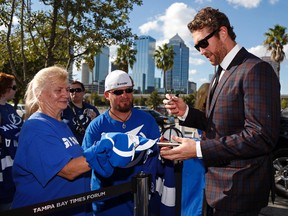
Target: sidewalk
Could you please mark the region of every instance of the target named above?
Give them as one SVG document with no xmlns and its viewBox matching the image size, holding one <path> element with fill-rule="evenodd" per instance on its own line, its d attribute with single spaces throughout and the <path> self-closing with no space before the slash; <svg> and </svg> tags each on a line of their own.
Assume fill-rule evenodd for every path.
<svg viewBox="0 0 288 216">
<path fill-rule="evenodd" d="M 261 211 L 259 215 L 260 216 L 287 216 L 288 214 L 288 199 L 283 198 L 276 195 L 275 202 L 273 205 L 272 202 L 269 202 L 268 206 Z"/>
</svg>

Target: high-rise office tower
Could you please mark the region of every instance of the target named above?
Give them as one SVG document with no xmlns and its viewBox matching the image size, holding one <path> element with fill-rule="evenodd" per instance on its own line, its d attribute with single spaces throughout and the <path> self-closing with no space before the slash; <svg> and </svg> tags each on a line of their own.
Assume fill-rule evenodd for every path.
<svg viewBox="0 0 288 216">
<path fill-rule="evenodd" d="M 136 61 L 133 66 L 132 72 L 132 76 L 134 83 L 134 88 L 140 92 L 141 93 L 150 93 L 155 90 L 154 89 L 155 67 L 155 61 L 153 56 L 155 51 L 155 47 L 156 41 L 155 39 L 149 36 L 139 36 L 139 38 L 135 41 L 134 45 L 134 49 L 137 50 L 136 59 Z"/>
<path fill-rule="evenodd" d="M 168 46 L 173 46 L 174 53 L 174 62 L 173 67 L 172 69 L 167 71 L 165 75 L 166 77 L 166 90 L 169 91 L 173 90 L 173 92 L 184 93 L 188 92 L 187 91 L 188 84 L 189 66 L 189 49 L 185 44 L 181 37 L 177 34 L 169 40 Z"/>
<path fill-rule="evenodd" d="M 92 78 L 92 82 L 96 82 L 105 80 L 105 78 L 108 74 L 109 70 L 109 47 L 106 47 L 106 46 L 101 49 L 101 53 L 94 57 L 94 65 Z"/>
</svg>

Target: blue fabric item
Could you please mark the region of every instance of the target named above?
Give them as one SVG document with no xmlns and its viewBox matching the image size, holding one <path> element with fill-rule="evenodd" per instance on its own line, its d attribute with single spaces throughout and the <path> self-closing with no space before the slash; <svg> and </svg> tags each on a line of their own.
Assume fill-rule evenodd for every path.
<svg viewBox="0 0 288 216">
<path fill-rule="evenodd" d="M 77 139 L 80 145 L 82 145 L 84 134 L 79 134 L 79 132 L 77 132 L 78 122 L 77 124 L 77 119 L 71 107 L 69 106 L 62 112 L 62 116 L 61 117 L 63 120 L 69 127 L 70 128 Z M 97 108 L 89 103 L 83 102 L 83 108 L 79 108 L 75 106 L 74 107 L 75 111 L 78 116 L 79 120 L 82 124 L 82 126 L 86 129 L 92 120 L 91 119 L 87 113 L 86 114 L 87 109 L 92 109 L 96 114 L 96 116 L 99 116 L 100 114 Z"/>
<path fill-rule="evenodd" d="M 0 164 L 0 203 L 3 204 L 7 203 L 11 203 L 13 199 L 15 191 L 15 187 L 12 176 L 12 168 L 16 152 L 18 145 L 18 138 L 23 122 L 22 118 L 18 115 L 14 107 L 7 103 L 4 105 L 0 105 Z"/>
<path fill-rule="evenodd" d="M 202 216 L 202 208 L 203 200 L 205 185 L 205 169 L 202 160 L 197 158 L 192 158 L 194 159 L 190 159 L 183 161 L 182 180 L 182 195 L 181 212 L 181 216 L 191 216 L 189 215 L 198 216 Z"/>
<path fill-rule="evenodd" d="M 111 176 L 114 170 L 114 167 L 124 167 L 128 165 L 134 159 L 135 151 L 140 152 L 150 148 L 156 143 L 158 139 L 152 140 L 137 136 L 114 132 L 115 133 L 108 133 L 102 134 L 100 141 L 97 141 L 96 144 L 84 151 L 84 156 L 86 157 L 87 161 L 92 168 L 99 174 L 104 177 L 108 177 Z"/>
<path fill-rule="evenodd" d="M 202 216 L 202 210 L 204 193 L 205 185 L 205 168 L 202 160 L 197 158 L 191 158 L 193 159 L 184 160 L 183 162 L 182 177 L 182 193 L 181 212 L 181 216 L 191 216 L 189 215 L 198 216 Z M 198 130 L 198 135 L 202 134 L 202 131 Z M 192 139 L 196 140 L 200 140 L 201 139 L 195 138 Z"/>
<path fill-rule="evenodd" d="M 20 133 L 19 144 L 16 154 L 13 167 L 13 176 L 16 187 L 16 191 L 12 205 L 12 209 L 65 197 L 90 191 L 89 186 L 90 180 L 89 176 L 84 174 L 71 181 L 57 175 L 71 159 L 79 157 L 83 155 L 83 151 L 72 132 L 66 124 L 42 113 L 36 112 L 24 123 Z M 85 206 L 78 206 L 80 207 L 71 208 L 66 211 L 61 211 L 58 215 L 85 215 Z"/>
<path fill-rule="evenodd" d="M 95 169 L 92 170 L 91 189 L 96 190 L 104 187 L 108 187 L 113 185 L 117 185 L 131 181 L 133 176 L 135 176 L 141 172 L 152 175 L 152 189 L 151 198 L 149 204 L 149 215 L 166 216 L 175 216 L 175 202 L 172 201 L 175 199 L 175 194 L 173 190 L 175 191 L 175 183 L 173 183 L 175 179 L 173 171 L 173 163 L 170 161 L 160 159 L 158 146 L 154 145 L 150 148 L 142 152 L 141 147 L 146 148 L 145 145 L 139 145 L 135 150 L 133 161 L 126 166 L 114 167 L 114 171 L 110 177 L 104 177 Z M 154 118 L 149 114 L 133 108 L 131 117 L 125 123 L 127 128 L 122 128 L 122 122 L 112 119 L 109 114 L 108 110 L 99 116 L 90 123 L 86 131 L 83 142 L 82 147 L 85 151 L 95 145 L 96 145 L 97 141 L 100 141 L 103 134 L 114 133 L 114 132 L 141 137 L 140 144 L 142 139 L 157 140 L 160 136 L 160 132 L 157 124 Z M 94 202 L 93 205 L 94 214 L 97 216 L 108 216 L 122 214 L 120 215 L 130 216 L 134 216 L 134 202 L 132 193 L 128 193 L 99 202 Z M 117 146 L 122 152 L 124 149 L 129 149 L 126 140 L 123 147 Z M 168 178 L 167 174 L 169 169 L 172 169 L 172 176 L 169 176 L 169 180 L 163 178 Z M 171 180 L 170 188 L 167 189 L 165 183 L 167 183 Z M 114 152 L 112 158 L 117 159 L 119 155 Z M 132 166 L 129 165 L 139 159 L 140 157 L 140 161 Z M 164 196 L 168 194 L 164 191 L 173 191 L 166 197 Z M 167 205 L 166 200 L 170 201 Z M 121 145 L 120 141 L 118 144 Z"/>
<path fill-rule="evenodd" d="M 84 151 L 84 157 L 86 157 L 86 160 L 91 168 L 97 172 L 100 175 L 104 177 L 108 177 L 111 176 L 114 170 L 113 166 L 111 165 L 109 161 L 109 157 L 108 152 L 111 151 L 112 147 L 108 147 L 109 143 L 111 146 L 111 142 L 109 141 L 103 141 L 103 143 L 106 142 L 107 144 L 106 148 L 108 149 L 106 151 L 105 149 L 105 145 L 99 146 L 101 145 L 94 145 Z"/>
</svg>

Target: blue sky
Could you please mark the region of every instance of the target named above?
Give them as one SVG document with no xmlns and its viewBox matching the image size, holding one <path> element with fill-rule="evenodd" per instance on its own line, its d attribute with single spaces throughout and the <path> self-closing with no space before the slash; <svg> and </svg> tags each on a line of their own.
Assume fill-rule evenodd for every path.
<svg viewBox="0 0 288 216">
<path fill-rule="evenodd" d="M 277 24 L 287 27 L 286 32 L 288 33 L 288 0 L 186 0 L 182 1 L 164 0 L 143 0 L 143 5 L 135 7 L 130 16 L 130 24 L 135 34 L 142 35 L 149 35 L 157 40 L 156 45 L 157 46 L 167 43 L 177 32 L 190 49 L 189 72 L 189 80 L 197 83 L 197 88 L 204 82 L 209 81 L 209 74 L 213 73 L 214 67 L 194 49 L 193 41 L 190 33 L 187 28 L 187 23 L 192 20 L 198 10 L 204 7 L 209 6 L 217 8 L 228 16 L 237 36 L 236 41 L 251 52 L 260 57 L 265 56 L 270 56 L 270 54 L 262 44 L 265 39 L 264 33 Z M 287 56 L 281 66 L 280 76 L 281 90 L 281 94 L 288 94 L 288 44 L 283 48 Z M 161 77 L 161 72 L 156 69 L 156 76 Z M 113 47 L 110 52 L 113 56 Z"/>
</svg>

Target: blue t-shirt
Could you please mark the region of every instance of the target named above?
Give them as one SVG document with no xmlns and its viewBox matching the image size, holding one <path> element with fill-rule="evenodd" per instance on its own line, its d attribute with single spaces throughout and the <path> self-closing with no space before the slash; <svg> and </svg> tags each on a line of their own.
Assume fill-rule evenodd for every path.
<svg viewBox="0 0 288 216">
<path fill-rule="evenodd" d="M 205 167 L 202 159 L 194 158 L 188 159 L 183 161 L 182 178 L 182 191 L 181 214 L 181 216 L 191 216 L 189 215 L 198 216 L 202 216 L 204 194 L 205 184 Z M 200 130 L 197 131 L 199 135 L 203 132 Z M 201 140 L 197 137 L 196 140 Z"/>
<path fill-rule="evenodd" d="M 191 158 L 193 159 L 184 160 L 183 162 L 182 177 L 182 187 L 183 185 L 182 191 L 181 216 L 191 216 L 189 215 L 198 216 L 202 216 L 202 210 L 204 194 L 205 184 L 205 168 L 202 160 L 197 158 Z"/>
<path fill-rule="evenodd" d="M 78 107 L 71 105 L 71 101 L 70 104 L 62 113 L 62 118 L 65 123 L 67 123 L 70 128 L 77 139 L 80 145 L 82 145 L 82 142 L 84 137 L 84 133 L 79 132 L 81 131 L 80 126 L 78 121 L 80 121 L 84 129 L 86 129 L 91 121 L 92 121 L 88 113 L 87 114 L 87 110 L 92 109 L 96 114 L 96 116 L 99 116 L 100 114 L 97 108 L 88 103 L 84 102 L 83 103 L 83 108 L 78 108 Z M 78 120 L 76 117 L 72 109 L 72 106 L 73 106 L 74 109 L 76 114 L 78 116 Z M 85 130 L 82 131 L 85 132 Z"/>
<path fill-rule="evenodd" d="M 15 186 L 13 182 L 12 175 L 12 167 L 14 159 L 18 145 L 18 138 L 23 121 L 21 117 L 17 113 L 15 109 L 10 104 L 6 103 L 5 105 L 0 105 L 0 162 L 1 160 L 0 169 L 0 204 L 12 202 L 15 191 Z"/>
<path fill-rule="evenodd" d="M 96 141 L 100 140 L 102 133 L 113 132 L 118 132 L 136 135 L 151 139 L 156 139 L 160 137 L 160 133 L 159 128 L 154 118 L 149 114 L 133 108 L 131 117 L 125 122 L 126 127 L 122 128 L 123 122 L 118 121 L 111 118 L 108 110 L 106 111 L 91 122 L 86 131 L 82 146 L 84 150 L 90 148 Z M 152 148 L 153 152 L 148 157 L 151 159 L 144 161 L 147 157 L 145 157 L 136 165 L 129 168 L 115 168 L 112 176 L 105 178 L 101 176 L 94 171 L 92 174 L 91 184 L 92 190 L 96 190 L 102 187 L 107 187 L 131 181 L 131 178 L 142 171 L 147 174 L 151 174 L 155 177 L 160 169 L 158 167 L 161 162 L 159 159 L 159 150 L 156 144 Z M 116 198 L 112 198 L 102 202 L 97 202 L 93 203 L 93 208 L 97 216 L 102 216 L 106 215 L 108 216 L 120 214 L 126 216 L 133 215 L 134 204 L 133 199 L 133 194 L 122 194 Z M 173 191 L 175 185 L 170 184 Z M 160 201 L 157 208 L 161 205 Z M 137 158 L 138 154 L 134 157 Z M 172 210 L 173 213 L 173 205 Z"/>
<path fill-rule="evenodd" d="M 23 125 L 19 139 L 19 144 L 14 163 L 13 172 L 13 176 L 16 186 L 16 191 L 12 206 L 14 208 L 30 205 L 56 199 L 89 191 L 89 179 L 83 175 L 71 181 L 57 175 L 70 160 L 83 155 L 83 151 L 67 124 L 50 117 L 42 113 L 36 112 Z M 59 215 L 73 215 L 84 215 L 84 207 L 76 207 L 78 208 L 68 209 L 72 212 L 60 212 Z"/>
</svg>

